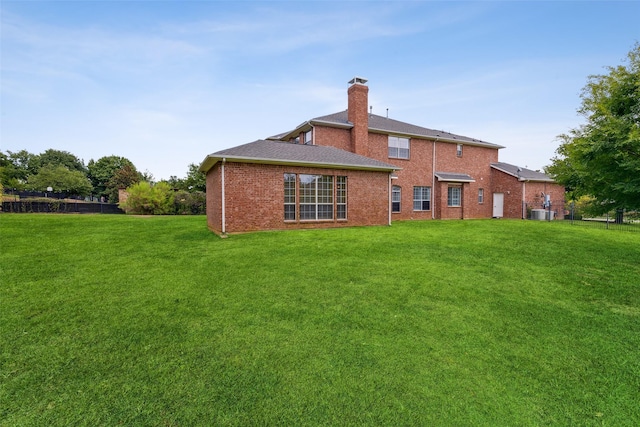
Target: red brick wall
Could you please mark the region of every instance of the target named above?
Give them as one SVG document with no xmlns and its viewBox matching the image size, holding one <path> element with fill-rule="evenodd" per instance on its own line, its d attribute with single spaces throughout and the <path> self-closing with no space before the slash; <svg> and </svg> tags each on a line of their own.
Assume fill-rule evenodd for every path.
<svg viewBox="0 0 640 427">
<path fill-rule="evenodd" d="M 222 233 L 221 202 L 221 183 L 220 176 L 221 164 L 217 163 L 213 168 L 209 170 L 206 176 L 206 204 L 207 222 L 210 229 L 218 233 Z"/>
<path fill-rule="evenodd" d="M 388 172 L 375 172 L 326 169 L 226 162 L 225 167 L 225 191 L 226 233 L 262 230 L 271 230 L 297 228 L 320 228 L 388 224 L 389 199 L 388 188 Z M 284 173 L 331 175 L 336 176 L 347 176 L 347 220 L 305 221 L 284 221 Z M 219 163 L 207 175 L 207 213 L 209 227 L 214 231 L 220 233 L 222 229 Z"/>
<path fill-rule="evenodd" d="M 516 177 L 513 176 L 492 168 L 492 190 L 488 200 L 490 201 L 493 207 L 493 193 L 503 193 L 504 202 L 503 203 L 503 218 L 523 218 L 522 191 L 522 183 L 518 181 Z"/>
<path fill-rule="evenodd" d="M 551 198 L 551 210 L 555 212 L 555 219 L 564 219 L 565 201 L 565 188 L 559 184 L 544 182 L 525 182 L 525 200 L 527 208 L 532 209 L 543 209 L 544 199 L 543 194 L 549 194 Z"/>
<path fill-rule="evenodd" d="M 349 129 L 343 129 L 320 126 L 316 126 L 314 129 L 314 145 L 329 146 L 347 151 L 351 151 L 351 134 Z"/>
<path fill-rule="evenodd" d="M 490 218 L 492 214 L 491 191 L 491 172 L 490 163 L 498 161 L 498 149 L 464 145 L 461 158 L 456 155 L 456 143 L 436 142 L 436 163 L 435 172 L 466 173 L 476 180 L 472 183 L 464 183 L 462 191 L 463 207 L 447 207 L 447 182 L 442 185 L 436 179 L 434 187 L 433 154 L 434 142 L 431 140 L 412 138 L 410 142 L 410 159 L 397 159 L 388 157 L 388 134 L 369 133 L 369 157 L 395 165 L 402 168 L 397 174 L 398 178 L 393 180 L 393 185 L 401 186 L 401 212 L 392 214 L 393 220 L 418 219 L 432 219 L 432 211 L 413 211 L 413 186 L 432 186 L 432 200 L 433 218 Z M 478 188 L 484 189 L 484 203 L 478 203 Z"/>
<path fill-rule="evenodd" d="M 523 198 L 523 182 L 518 181 L 517 177 L 508 174 L 492 168 L 492 181 L 493 193 L 504 193 L 504 218 L 511 218 L 526 218 L 526 208 L 542 209 L 544 201 L 542 193 L 551 195 L 552 206 L 552 210 L 556 212 L 556 218 L 561 219 L 564 217 L 564 197 L 565 191 L 563 186 L 554 183 L 542 182 L 524 182 L 524 189 L 525 193 Z M 523 208 L 523 199 L 526 205 Z"/>
</svg>

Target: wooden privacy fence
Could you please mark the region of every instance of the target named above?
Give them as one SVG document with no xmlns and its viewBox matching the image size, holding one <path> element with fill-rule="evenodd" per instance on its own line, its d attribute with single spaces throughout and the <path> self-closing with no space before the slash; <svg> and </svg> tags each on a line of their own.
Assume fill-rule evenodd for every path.
<svg viewBox="0 0 640 427">
<path fill-rule="evenodd" d="M 24 200 L 20 201 L 2 201 L 2 212 L 13 213 L 94 213 L 117 214 L 122 214 L 125 212 L 119 208 L 117 204 L 77 202 L 71 202 L 58 200 L 46 201 L 37 201 Z"/>
</svg>

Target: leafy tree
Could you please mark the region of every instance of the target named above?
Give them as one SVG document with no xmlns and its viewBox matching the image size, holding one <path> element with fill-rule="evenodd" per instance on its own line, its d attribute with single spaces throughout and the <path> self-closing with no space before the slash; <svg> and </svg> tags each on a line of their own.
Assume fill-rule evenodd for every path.
<svg viewBox="0 0 640 427">
<path fill-rule="evenodd" d="M 165 182 L 172 188 L 179 190 L 182 190 L 186 188 L 186 185 L 183 179 L 181 179 L 174 175 L 172 175 L 166 180 L 162 180 Z"/>
<path fill-rule="evenodd" d="M 63 166 L 72 171 L 79 171 L 86 175 L 87 173 L 87 169 L 83 162 L 74 155 L 66 151 L 62 151 L 53 149 L 49 149 L 36 157 L 36 162 L 40 168 L 41 167 L 46 165 L 59 166 Z"/>
<path fill-rule="evenodd" d="M 193 163 L 188 165 L 188 171 L 187 176 L 185 180 L 186 190 L 196 192 L 194 191 L 206 192 L 206 177 L 204 173 L 199 170 L 199 166 Z"/>
<path fill-rule="evenodd" d="M 120 203 L 120 207 L 129 213 L 142 214 L 149 214 L 160 215 L 173 213 L 174 193 L 173 189 L 166 183 L 162 182 L 152 185 L 146 181 L 142 181 L 127 188 L 128 197 L 125 202 Z"/>
<path fill-rule="evenodd" d="M 591 75 L 581 94 L 582 104 L 578 112 L 586 118 L 587 123 L 560 136 L 561 143 L 551 164 L 546 170 L 554 179 L 565 186 L 575 200 L 585 195 L 593 197 L 591 211 L 595 213 L 604 213 L 616 209 L 640 210 L 640 43 L 636 43 L 635 47 L 628 53 L 628 66 L 607 67 L 608 75 Z"/>
<path fill-rule="evenodd" d="M 7 154 L 2 154 L 2 160 L 0 160 L 2 171 L 0 178 L 6 187 L 17 188 L 22 188 L 24 183 L 28 180 L 29 175 L 37 173 L 39 166 L 39 161 L 38 156 L 25 150 L 21 150 L 16 152 L 7 151 Z"/>
<path fill-rule="evenodd" d="M 107 183 L 107 196 L 110 201 L 118 202 L 118 190 L 121 188 L 127 188 L 134 184 L 143 180 L 142 174 L 140 174 L 132 164 L 125 164 L 122 168 L 118 169 Z"/>
<path fill-rule="evenodd" d="M 199 171 L 199 166 L 195 164 L 189 164 L 186 178 L 182 179 L 172 175 L 166 182 L 173 188 L 177 190 L 182 190 L 190 192 L 204 192 L 206 189 L 206 179 L 205 174 Z"/>
<path fill-rule="evenodd" d="M 39 191 L 45 191 L 49 187 L 53 188 L 53 192 L 63 192 L 85 196 L 90 194 L 92 189 L 92 185 L 84 173 L 76 170 L 70 170 L 63 166 L 46 165 L 41 167 L 38 173 L 29 177 L 27 184 L 27 188 Z"/>
<path fill-rule="evenodd" d="M 94 188 L 94 192 L 98 195 L 105 196 L 111 201 L 117 201 L 117 194 L 118 188 L 116 187 L 109 186 L 109 182 L 113 178 L 117 171 L 128 165 L 135 169 L 135 167 L 131 161 L 123 157 L 113 155 L 103 157 L 95 161 L 91 159 L 88 164 L 88 176 Z"/>
</svg>

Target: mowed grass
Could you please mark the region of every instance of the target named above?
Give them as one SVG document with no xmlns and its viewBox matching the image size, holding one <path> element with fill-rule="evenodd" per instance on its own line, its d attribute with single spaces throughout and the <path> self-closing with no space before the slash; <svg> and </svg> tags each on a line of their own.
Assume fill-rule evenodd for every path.
<svg viewBox="0 0 640 427">
<path fill-rule="evenodd" d="M 640 236 L 543 222 L 498 220 L 404 222 L 382 227 L 255 233 L 219 238 L 207 230 L 205 217 L 151 217 L 83 215 L 4 214 L 0 216 L 0 424 L 10 426 L 33 425 L 222 425 L 337 425 L 434 426 L 640 425 Z"/>
</svg>

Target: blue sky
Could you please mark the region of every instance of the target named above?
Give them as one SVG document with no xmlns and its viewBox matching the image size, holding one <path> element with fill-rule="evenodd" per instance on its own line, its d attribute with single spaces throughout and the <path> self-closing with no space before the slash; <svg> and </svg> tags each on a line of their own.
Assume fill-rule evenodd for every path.
<svg viewBox="0 0 640 427">
<path fill-rule="evenodd" d="M 1 19 L 1 66 L 0 151 L 25 149 L 36 154 L 50 148 L 69 151 L 85 161 L 111 155 L 127 157 L 142 171 L 149 171 L 157 179 L 185 176 L 190 163 L 199 164 L 207 154 L 290 130 L 306 120 L 346 109 L 348 80 L 357 75 L 369 79 L 369 101 L 374 113 L 407 122 L 504 145 L 499 160 L 538 170 L 549 163 L 559 143 L 555 137 L 584 122 L 576 112 L 580 104 L 580 92 L 589 75 L 607 73 L 606 66 L 621 65 L 636 41 L 640 41 L 640 1 L 532 1 L 410 1 L 406 2 L 312 1 L 1 1 Z"/>
</svg>

